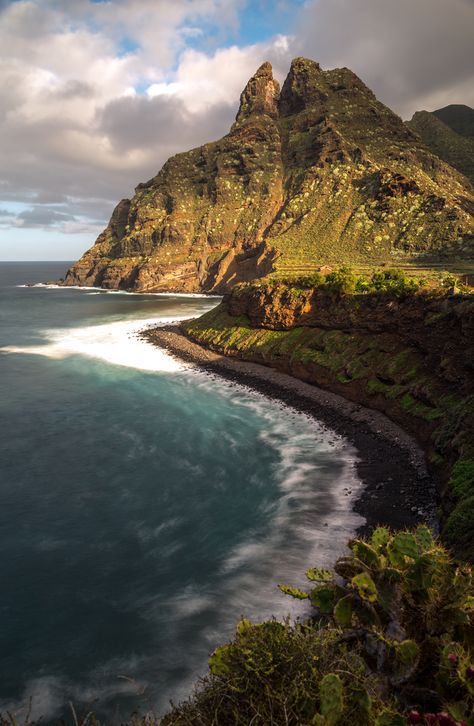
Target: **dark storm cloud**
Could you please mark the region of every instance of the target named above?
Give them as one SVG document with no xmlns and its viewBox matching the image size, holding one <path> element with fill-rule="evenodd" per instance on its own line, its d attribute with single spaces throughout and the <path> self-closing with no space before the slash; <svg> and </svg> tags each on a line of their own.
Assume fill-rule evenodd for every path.
<svg viewBox="0 0 474 726">
<path fill-rule="evenodd" d="M 347 66 L 359 74 L 384 102 L 406 117 L 427 105 L 432 109 L 455 101 L 474 105 L 474 0 L 356 0 L 317 0 L 303 9 L 296 25 L 295 49 L 319 61 L 326 67 Z"/>
<path fill-rule="evenodd" d="M 187 111 L 182 99 L 170 96 L 160 96 L 152 98 L 139 96 L 116 99 L 109 104 L 99 113 L 99 130 L 109 138 L 118 152 L 127 149 L 155 149 L 161 162 L 165 162 L 162 149 L 170 150 L 174 153 L 212 140 L 229 128 L 235 116 L 236 107 L 226 104 L 216 104 L 206 111 L 191 113 Z"/>
<path fill-rule="evenodd" d="M 17 215 L 17 218 L 23 227 L 42 227 L 60 224 L 71 221 L 75 221 L 75 217 L 69 213 L 62 212 L 45 206 L 38 206 L 27 210 L 23 211 Z"/>
</svg>

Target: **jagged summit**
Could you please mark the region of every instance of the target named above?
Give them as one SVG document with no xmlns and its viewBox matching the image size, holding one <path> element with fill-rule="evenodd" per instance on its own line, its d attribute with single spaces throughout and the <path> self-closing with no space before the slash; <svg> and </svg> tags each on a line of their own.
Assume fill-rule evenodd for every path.
<svg viewBox="0 0 474 726">
<path fill-rule="evenodd" d="M 236 124 L 240 124 L 252 114 L 267 114 L 273 117 L 278 116 L 278 100 L 280 89 L 279 83 L 273 77 L 272 65 L 268 62 L 264 62 L 260 67 L 255 74 L 248 82 L 240 97 L 240 106 L 236 118 Z"/>
<path fill-rule="evenodd" d="M 286 116 L 302 111 L 305 107 L 318 102 L 325 94 L 320 90 L 321 72 L 320 65 L 316 62 L 305 58 L 299 57 L 292 61 L 289 72 L 285 80 L 283 85 L 279 102 L 279 111 L 282 116 Z"/>
<path fill-rule="evenodd" d="M 134 198 L 119 202 L 108 225 L 93 247 L 67 272 L 65 284 L 80 284 L 138 290 L 201 291 L 223 292 L 239 282 L 277 271 L 288 274 L 311 270 L 322 264 L 400 262 L 428 255 L 434 258 L 474 258 L 474 195 L 468 180 L 428 150 L 418 137 L 398 116 L 377 100 L 371 90 L 348 68 L 324 70 L 314 60 L 295 58 L 280 92 L 269 62 L 263 63 L 243 90 L 235 123 L 224 138 L 170 158 L 154 178 L 136 188 Z"/>
</svg>

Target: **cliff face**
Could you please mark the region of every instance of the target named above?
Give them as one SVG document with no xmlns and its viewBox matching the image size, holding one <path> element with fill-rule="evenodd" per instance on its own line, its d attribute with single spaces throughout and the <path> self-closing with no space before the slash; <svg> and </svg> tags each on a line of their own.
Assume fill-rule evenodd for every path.
<svg viewBox="0 0 474 726">
<path fill-rule="evenodd" d="M 471 295 L 412 294 L 400 299 L 378 294 L 334 295 L 323 289 L 300 289 L 281 284 L 260 284 L 236 287 L 218 307 L 182 327 L 193 340 L 223 354 L 265 364 L 386 414 L 423 443 L 434 471 L 438 474 L 445 518 L 444 536 L 460 556 L 474 559 L 474 303 Z"/>
<path fill-rule="evenodd" d="M 371 91 L 347 68 L 323 71 L 316 62 L 298 57 L 294 61 L 280 93 L 269 63 L 264 63 L 244 89 L 235 123 L 223 139 L 170 158 L 155 178 L 137 187 L 133 199 L 119 202 L 108 225 L 93 247 L 66 273 L 65 285 L 93 285 L 134 290 L 204 291 L 221 292 L 231 288 L 236 282 L 258 278 L 276 269 L 287 273 L 312 269 L 327 262 L 379 262 L 394 258 L 411 259 L 421 256 L 474 257 L 474 193 L 466 179 L 427 150 L 401 120 L 377 100 Z"/>
</svg>

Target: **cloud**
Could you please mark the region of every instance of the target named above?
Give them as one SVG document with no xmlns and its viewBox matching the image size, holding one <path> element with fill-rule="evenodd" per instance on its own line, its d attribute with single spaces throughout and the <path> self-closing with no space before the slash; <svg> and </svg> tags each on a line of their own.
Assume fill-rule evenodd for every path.
<svg viewBox="0 0 474 726">
<path fill-rule="evenodd" d="M 20 212 L 17 216 L 18 222 L 24 227 L 45 227 L 65 222 L 75 221 L 75 217 L 68 213 L 62 212 L 52 208 L 44 206 L 37 206 Z"/>
<path fill-rule="evenodd" d="M 3 217 L 3 224 L 46 225 L 72 233 L 80 226 L 84 230 L 105 223 L 118 199 L 131 195 L 136 184 L 153 176 L 170 155 L 225 135 L 235 114 L 241 89 L 263 60 L 271 60 L 278 80 L 284 80 L 292 56 L 303 54 L 320 61 L 326 67 L 351 66 L 385 102 L 405 117 L 421 107 L 434 108 L 453 102 L 474 103 L 474 82 L 471 59 L 474 28 L 474 0 L 314 0 L 304 3 L 288 0 L 278 5 L 285 5 L 283 34 L 255 42 L 234 42 L 245 11 L 251 17 L 264 6 L 266 22 L 273 6 L 265 0 L 259 5 L 243 0 L 113 0 L 104 3 L 85 0 L 21 0 L 0 2 L 0 138 L 0 206 L 8 201 L 23 202 L 31 211 L 30 218 Z M 45 206 L 42 221 L 38 217 L 40 204 Z M 255 23 L 262 33 L 268 22 Z M 294 8 L 292 24 L 288 22 L 290 6 Z M 69 220 L 54 215 L 71 215 Z"/>
<path fill-rule="evenodd" d="M 294 48 L 318 60 L 326 67 L 348 66 L 358 74 L 384 102 L 405 117 L 422 108 L 430 110 L 454 102 L 474 105 L 474 68 L 473 64 L 474 0 L 361 0 L 314 0 L 302 10 L 297 23 Z"/>
<path fill-rule="evenodd" d="M 0 198 L 27 202 L 78 197 L 92 212 L 100 203 L 104 222 L 117 198 L 131 193 L 138 182 L 155 174 L 168 155 L 224 132 L 231 116 L 224 102 L 214 118 L 191 115 L 182 98 L 156 99 L 134 92 L 135 86 L 144 88 L 166 79 L 185 40 L 194 37 L 199 30 L 193 23 L 215 22 L 225 26 L 235 24 L 239 0 L 139 0 L 133 3 L 117 0 L 112 3 L 90 3 L 85 0 L 72 0 L 68 3 L 21 0 L 4 5 L 0 25 L 0 45 L 2 49 L 0 119 L 2 146 L 0 153 Z M 124 44 L 136 49 L 124 52 Z"/>
<path fill-rule="evenodd" d="M 227 26 L 235 24 L 239 0 L 172 0 L 103 3 L 93 4 L 78 0 L 68 3 L 66 16 L 63 3 L 19 0 L 4 11 L 0 25 L 0 43 L 5 60 L 0 71 L 0 80 L 3 90 L 0 105 L 0 199 L 33 204 L 65 203 L 73 219 L 67 220 L 45 207 L 42 218 L 38 207 L 13 221 L 15 225 L 51 225 L 75 233 L 77 217 L 91 224 L 95 234 L 97 219 L 104 225 L 118 198 L 131 195 L 137 183 L 154 176 L 169 156 L 226 134 L 237 109 L 240 90 L 263 58 L 270 54 L 277 60 L 289 50 L 282 39 L 241 48 L 234 46 L 207 54 L 192 47 L 182 52 L 177 66 L 169 67 L 186 38 L 193 41 L 199 30 L 192 22 L 214 22 Z M 169 48 L 163 55 L 151 51 L 150 25 L 155 28 L 154 43 Z M 123 51 L 124 32 L 128 32 L 128 45 L 138 44 L 135 50 Z M 85 9 L 95 14 L 86 23 Z"/>
</svg>

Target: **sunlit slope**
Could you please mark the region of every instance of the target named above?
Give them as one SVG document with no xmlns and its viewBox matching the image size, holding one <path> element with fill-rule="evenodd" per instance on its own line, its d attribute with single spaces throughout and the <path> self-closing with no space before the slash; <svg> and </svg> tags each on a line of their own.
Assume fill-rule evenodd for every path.
<svg viewBox="0 0 474 726">
<path fill-rule="evenodd" d="M 170 158 L 155 178 L 137 187 L 133 199 L 120 201 L 108 225 L 92 248 L 69 270 L 65 284 L 81 284 L 137 290 L 223 291 L 239 281 L 260 277 L 272 271 L 295 272 L 321 265 L 348 262 L 358 264 L 444 260 L 468 260 L 474 258 L 474 193 L 467 179 L 431 152 L 397 115 L 384 106 L 354 73 L 346 68 L 325 71 L 312 60 L 296 58 L 280 91 L 269 63 L 263 64 L 244 89 L 237 118 L 229 134 L 220 140 Z"/>
</svg>

